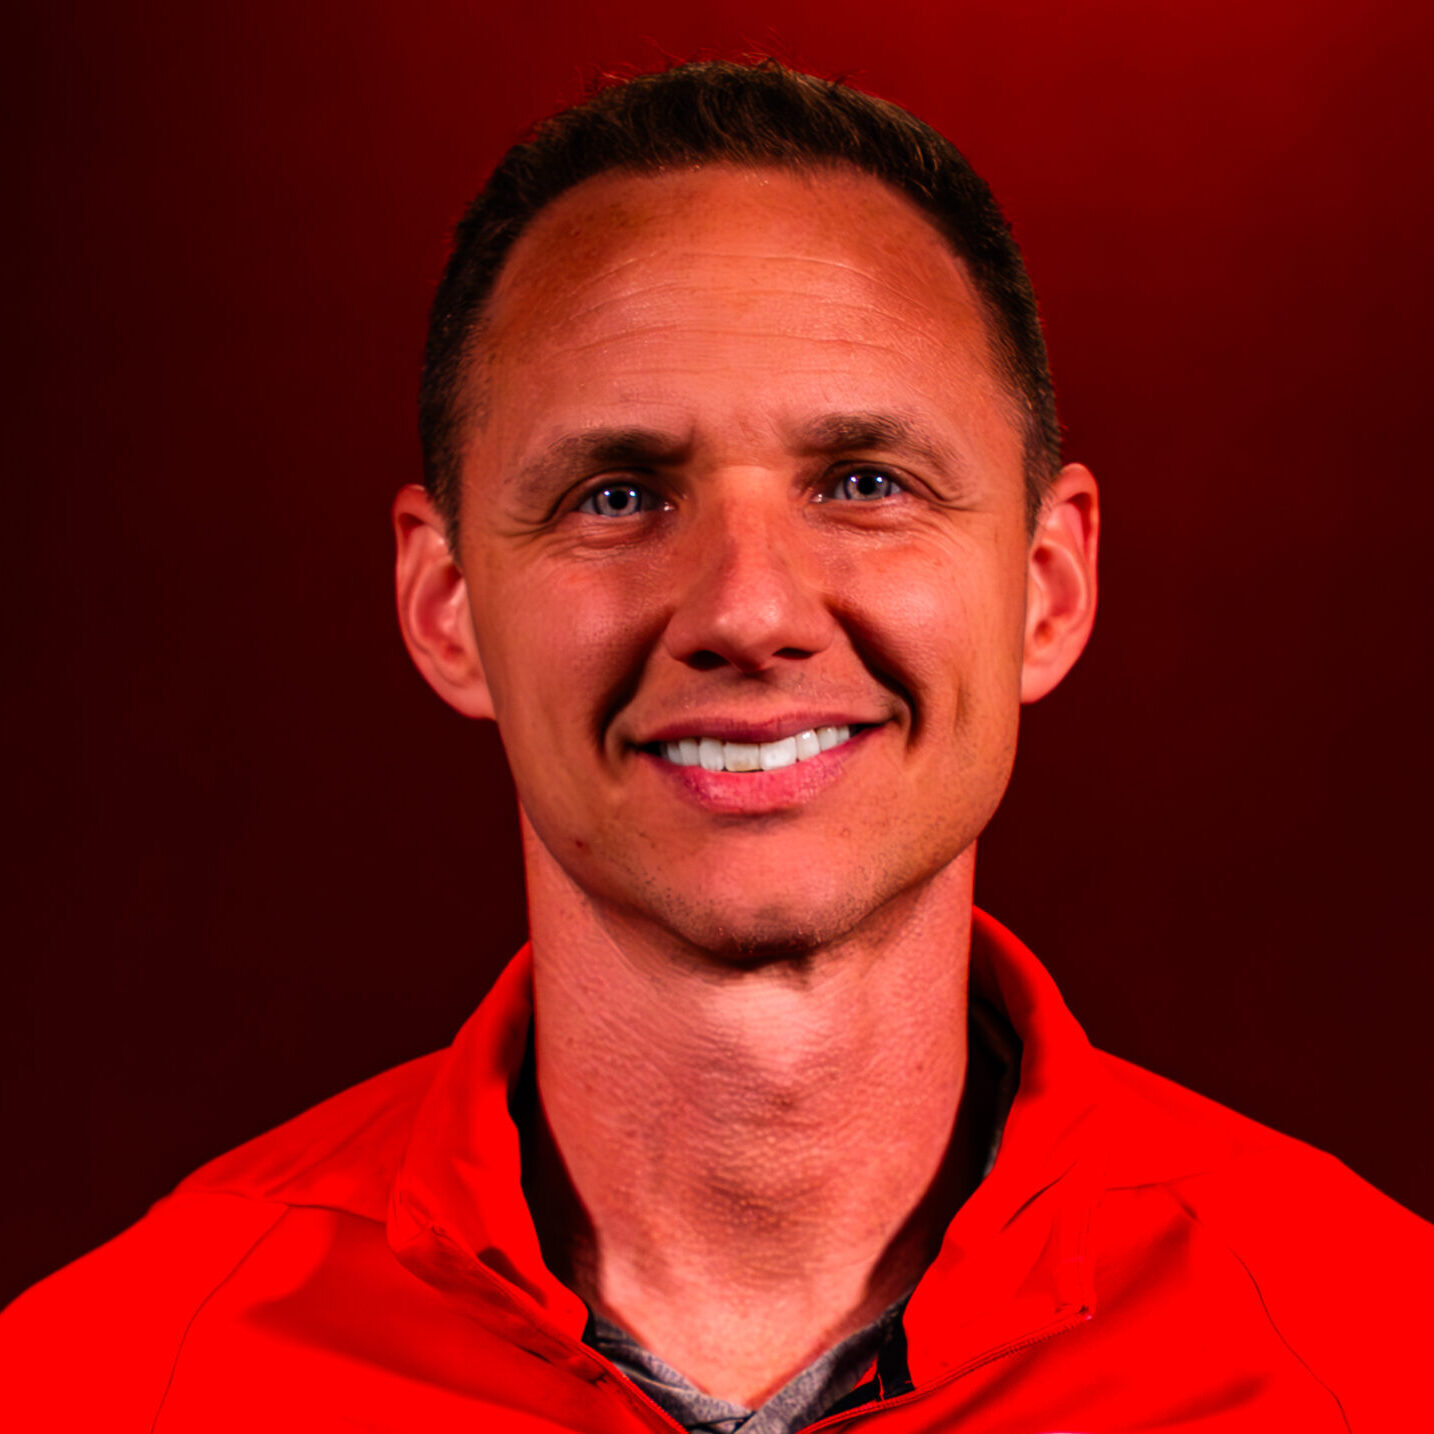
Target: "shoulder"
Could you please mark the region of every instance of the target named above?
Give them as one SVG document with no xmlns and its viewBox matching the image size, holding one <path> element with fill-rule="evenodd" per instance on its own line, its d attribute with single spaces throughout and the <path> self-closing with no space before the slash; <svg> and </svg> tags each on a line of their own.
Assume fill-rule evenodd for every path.
<svg viewBox="0 0 1434 1434">
<path fill-rule="evenodd" d="M 223 1195 L 169 1196 L 122 1234 L 28 1290 L 0 1314 L 0 1423 L 12 1428 L 40 1428 L 87 1418 L 108 1429 L 145 1428 L 162 1401 L 174 1361 L 194 1315 L 283 1217 L 284 1206 Z"/>
<path fill-rule="evenodd" d="M 381 1223 L 393 1170 L 401 1157 L 415 1113 L 430 1083 L 441 1053 L 408 1063 L 349 1089 L 202 1167 L 128 1230 L 25 1292 L 0 1314 L 0 1423 L 7 1427 L 54 1427 L 57 1417 L 112 1429 L 149 1428 L 193 1320 L 244 1266 L 263 1259 L 266 1245 L 280 1246 L 291 1260 L 296 1241 L 279 1234 L 297 1221 L 315 1226 L 303 1244 L 322 1238 L 322 1226 L 337 1215 Z"/>
<path fill-rule="evenodd" d="M 440 1051 L 400 1065 L 335 1095 L 277 1127 L 204 1165 L 181 1183 L 175 1194 L 224 1193 L 285 1204 L 330 1208 L 382 1220 L 392 1179 L 407 1143 L 416 1114 L 447 1051 Z"/>
<path fill-rule="evenodd" d="M 1379 1428 L 1386 1415 L 1408 1410 L 1409 1383 L 1424 1357 L 1428 1320 L 1418 1312 L 1434 1274 L 1434 1227 L 1374 1188 L 1332 1155 L 1278 1132 L 1161 1077 L 1110 1056 L 1100 1055 L 1106 1079 L 1106 1228 L 1131 1227 L 1155 1220 L 1219 1256 L 1230 1281 L 1225 1291 L 1244 1287 L 1287 1352 L 1338 1399 L 1352 1428 Z"/>
<path fill-rule="evenodd" d="M 1394 1239 L 1434 1253 L 1434 1227 L 1378 1191 L 1331 1154 L 1273 1129 L 1163 1077 L 1104 1053 L 1097 1053 L 1105 1083 L 1107 1185 L 1113 1189 L 1160 1186 L 1188 1208 L 1192 1217 L 1227 1229 L 1233 1238 L 1245 1232 L 1267 1236 L 1272 1242 L 1303 1242 L 1312 1228 L 1305 1221 L 1318 1221 L 1328 1238 L 1334 1217 L 1347 1242 Z"/>
</svg>

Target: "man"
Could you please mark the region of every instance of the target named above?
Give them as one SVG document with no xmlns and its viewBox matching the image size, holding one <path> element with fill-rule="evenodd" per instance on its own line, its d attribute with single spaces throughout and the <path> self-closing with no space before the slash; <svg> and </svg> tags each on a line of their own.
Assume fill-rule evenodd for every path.
<svg viewBox="0 0 1434 1434">
<path fill-rule="evenodd" d="M 507 157 L 463 223 L 434 309 L 422 405 L 428 482 L 395 502 L 399 620 L 416 665 L 445 701 L 499 725 L 520 797 L 532 937 L 450 1049 L 375 1078 L 200 1170 L 128 1233 L 21 1297 L 4 1322 L 13 1427 L 229 1429 L 797 1430 L 818 1422 L 904 1431 L 1404 1428 L 1427 1329 L 1414 1297 L 1434 1265 L 1428 1228 L 1325 1157 L 1090 1048 L 1034 957 L 971 905 L 975 847 L 1012 770 L 1019 706 L 1052 690 L 1080 655 L 1095 613 L 1098 501 L 1090 473 L 1062 463 L 1045 354 L 1022 262 L 986 189 L 947 142 L 889 104 L 778 67 L 706 64 L 640 77 L 554 119 Z"/>
</svg>

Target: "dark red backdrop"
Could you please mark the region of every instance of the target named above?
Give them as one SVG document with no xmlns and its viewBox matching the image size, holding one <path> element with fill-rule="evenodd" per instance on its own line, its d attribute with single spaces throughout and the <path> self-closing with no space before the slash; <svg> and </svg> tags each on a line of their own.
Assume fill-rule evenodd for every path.
<svg viewBox="0 0 1434 1434">
<path fill-rule="evenodd" d="M 344 1085 L 447 1040 L 524 932 L 512 800 L 496 738 L 445 711 L 407 666 L 390 613 L 387 499 L 418 471 L 412 414 L 425 307 L 452 219 L 506 143 L 596 68 L 753 44 L 857 77 L 955 136 L 1008 204 L 1044 302 L 1071 451 L 1103 478 L 1107 515 L 1103 612 L 1091 651 L 1067 686 L 1029 715 L 1015 786 L 982 851 L 981 899 L 1045 956 L 1096 1041 L 1325 1147 L 1422 1213 L 1431 1214 L 1428 895 L 1431 484 L 1426 463 L 1431 231 L 1428 6 L 1231 0 L 729 5 L 677 14 L 670 4 L 396 5 L 249 0 L 243 6 L 52 4 L 23 45 L 18 123 L 33 142 L 11 178 L 27 190 L 11 288 L 24 300 L 7 552 L 20 581 L 11 754 L 20 892 L 7 965 L 7 1182 L 20 1196 L 2 1274 L 12 1289 L 118 1230 L 189 1168 Z"/>
</svg>

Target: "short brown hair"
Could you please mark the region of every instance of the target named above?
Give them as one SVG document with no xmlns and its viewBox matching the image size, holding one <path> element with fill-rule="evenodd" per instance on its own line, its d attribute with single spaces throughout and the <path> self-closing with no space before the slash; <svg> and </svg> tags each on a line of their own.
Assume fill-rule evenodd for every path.
<svg viewBox="0 0 1434 1434">
<path fill-rule="evenodd" d="M 1019 249 L 989 188 L 949 140 L 899 107 L 840 82 L 795 71 L 772 59 L 755 62 L 700 61 L 606 83 L 583 102 L 543 120 L 504 156 L 457 226 L 452 250 L 432 305 L 420 394 L 420 427 L 426 485 L 454 534 L 457 524 L 465 388 L 486 303 L 506 256 L 537 213 L 563 193 L 594 176 L 615 170 L 648 175 L 665 168 L 720 163 L 810 170 L 845 164 L 881 180 L 917 203 L 965 264 L 986 311 L 995 358 L 1019 403 L 1023 421 L 1028 515 L 1033 522 L 1049 481 L 1060 465 L 1060 432 L 1047 356 L 1034 296 Z"/>
</svg>

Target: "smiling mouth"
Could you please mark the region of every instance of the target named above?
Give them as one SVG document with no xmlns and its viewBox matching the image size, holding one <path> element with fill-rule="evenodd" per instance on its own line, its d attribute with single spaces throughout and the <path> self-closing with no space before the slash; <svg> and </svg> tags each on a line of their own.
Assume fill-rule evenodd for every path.
<svg viewBox="0 0 1434 1434">
<path fill-rule="evenodd" d="M 776 741 L 757 743 L 732 742 L 709 737 L 692 736 L 675 741 L 650 744 L 645 750 L 674 765 L 698 767 L 710 772 L 753 773 L 782 769 L 814 758 L 845 743 L 872 724 L 854 724 L 807 729 Z"/>
</svg>

